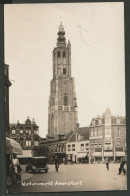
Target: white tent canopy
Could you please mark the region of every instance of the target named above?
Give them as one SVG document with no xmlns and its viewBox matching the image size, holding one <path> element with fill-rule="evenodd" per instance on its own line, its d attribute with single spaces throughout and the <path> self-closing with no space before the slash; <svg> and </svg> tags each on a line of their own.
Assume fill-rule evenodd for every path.
<svg viewBox="0 0 130 196">
<path fill-rule="evenodd" d="M 6 137 L 6 154 L 14 154 L 14 153 L 18 155 L 22 155 L 22 149 L 19 143 L 14 140 L 10 138 Z"/>
</svg>

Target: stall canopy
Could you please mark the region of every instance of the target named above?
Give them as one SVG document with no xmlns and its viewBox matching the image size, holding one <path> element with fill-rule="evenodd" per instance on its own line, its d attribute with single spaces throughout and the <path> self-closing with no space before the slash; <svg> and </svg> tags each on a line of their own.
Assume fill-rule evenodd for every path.
<svg viewBox="0 0 130 196">
<path fill-rule="evenodd" d="M 14 154 L 14 153 L 18 155 L 22 155 L 22 149 L 18 142 L 17 142 L 14 140 L 10 138 L 6 137 L 6 154 Z"/>
</svg>

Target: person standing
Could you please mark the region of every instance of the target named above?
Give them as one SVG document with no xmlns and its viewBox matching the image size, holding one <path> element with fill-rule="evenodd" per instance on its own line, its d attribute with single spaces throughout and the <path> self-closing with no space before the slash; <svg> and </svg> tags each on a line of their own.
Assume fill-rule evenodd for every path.
<svg viewBox="0 0 130 196">
<path fill-rule="evenodd" d="M 123 170 L 125 163 L 126 165 L 126 161 L 123 157 L 120 165 L 119 170 L 119 171 L 118 175 L 120 175 Z"/>
<path fill-rule="evenodd" d="M 16 183 L 17 179 L 18 175 L 19 176 L 21 169 L 19 162 L 18 158 L 17 160 L 17 155 L 15 154 L 13 154 L 13 158 L 10 166 L 13 170 L 12 177 L 13 183 Z"/>
<path fill-rule="evenodd" d="M 106 166 L 108 172 L 109 169 L 109 158 L 106 158 L 105 163 L 106 161 Z"/>
<path fill-rule="evenodd" d="M 59 160 L 57 156 L 55 158 L 55 168 L 58 173 L 59 164 Z"/>
</svg>

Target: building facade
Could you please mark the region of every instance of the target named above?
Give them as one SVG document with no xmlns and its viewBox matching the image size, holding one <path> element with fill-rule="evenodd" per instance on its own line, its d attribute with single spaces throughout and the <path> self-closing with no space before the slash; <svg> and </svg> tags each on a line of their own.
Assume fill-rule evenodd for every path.
<svg viewBox="0 0 130 196">
<path fill-rule="evenodd" d="M 28 117 L 24 124 L 19 123 L 19 122 L 16 124 L 10 124 L 10 138 L 14 139 L 15 140 L 21 145 L 22 149 L 23 155 L 19 156 L 20 157 L 31 157 L 33 156 L 32 151 L 34 146 L 38 146 L 39 144 L 40 137 L 39 134 L 39 128 L 33 118 L 32 122 Z"/>
<path fill-rule="evenodd" d="M 49 163 L 54 163 L 55 157 L 57 155 L 59 159 L 59 162 L 62 163 L 66 158 L 66 143 L 69 138 L 70 138 L 73 133 L 73 131 L 71 131 L 71 132 L 64 135 L 59 135 L 56 137 L 48 136 L 42 141 L 41 141 L 39 146 L 34 147 L 34 156 L 43 156 L 47 157 L 48 164 Z"/>
<path fill-rule="evenodd" d="M 109 108 L 107 108 L 105 112 L 102 116 L 98 116 L 95 118 L 93 118 L 89 127 L 89 133 L 91 160 L 95 162 L 104 162 L 104 161 L 106 157 L 110 158 L 110 160 L 114 162 L 122 160 L 121 159 L 121 158 L 126 156 L 126 126 L 125 117 L 117 116 L 113 116 Z"/>
<path fill-rule="evenodd" d="M 81 127 L 83 128 L 78 128 L 73 134 L 69 140 L 68 140 L 66 144 L 66 148 L 67 160 L 74 162 L 85 163 L 89 163 L 90 161 L 90 150 L 89 133 L 89 128 L 87 127 Z"/>
<path fill-rule="evenodd" d="M 53 53 L 53 79 L 51 80 L 50 87 L 49 107 L 48 108 L 48 135 L 51 136 L 69 133 L 71 130 L 74 131 L 78 122 L 77 111 L 77 101 L 74 82 L 74 78 L 72 78 L 71 73 L 71 45 L 69 40 L 66 44 L 65 33 L 64 28 L 61 23 L 59 27 L 58 37 L 57 42 L 57 47 L 54 48 Z"/>
<path fill-rule="evenodd" d="M 9 79 L 9 65 L 5 64 L 5 70 L 4 74 L 5 82 L 5 130 L 6 136 L 10 137 L 9 136 L 9 87 L 12 85 Z"/>
</svg>

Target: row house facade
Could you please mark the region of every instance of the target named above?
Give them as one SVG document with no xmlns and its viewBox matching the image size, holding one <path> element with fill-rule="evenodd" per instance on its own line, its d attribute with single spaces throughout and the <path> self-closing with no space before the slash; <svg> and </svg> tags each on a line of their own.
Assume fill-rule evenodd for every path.
<svg viewBox="0 0 130 196">
<path fill-rule="evenodd" d="M 77 128 L 76 130 L 71 137 L 67 142 L 66 145 L 66 150 L 67 158 L 69 161 L 83 163 L 89 163 L 90 161 L 90 150 L 89 133 L 89 127 L 83 127 L 81 128 Z"/>
<path fill-rule="evenodd" d="M 38 146 L 39 144 L 40 137 L 39 134 L 39 128 L 33 118 L 32 122 L 28 117 L 25 122 L 24 124 L 19 123 L 19 121 L 18 120 L 17 124 L 10 124 L 10 138 L 14 139 L 16 141 L 21 145 L 23 153 L 24 154 L 18 157 L 29 157 L 33 156 L 32 151 L 34 146 Z"/>
<path fill-rule="evenodd" d="M 125 157 L 126 155 L 126 126 L 125 117 L 117 116 L 112 116 L 111 112 L 109 108 L 107 108 L 105 112 L 102 116 L 98 116 L 95 118 L 93 118 L 89 127 L 89 131 L 90 151 L 91 155 L 90 153 L 91 160 L 92 160 L 95 162 L 104 162 L 104 160 L 105 160 L 107 156 L 111 161 L 116 162 L 120 161 L 122 157 Z"/>
<path fill-rule="evenodd" d="M 57 155 L 59 159 L 60 162 L 62 163 L 66 158 L 66 141 L 70 138 L 73 133 L 73 131 L 70 131 L 72 132 L 63 135 L 59 135 L 54 137 L 52 136 L 48 136 L 44 139 L 41 141 L 39 146 L 35 146 L 34 149 L 34 156 L 46 156 L 49 163 L 54 163 L 55 156 Z"/>
<path fill-rule="evenodd" d="M 71 162 L 87 163 L 100 162 L 104 162 L 106 158 L 108 158 L 113 162 L 120 162 L 123 157 L 126 158 L 126 121 L 125 117 L 119 116 L 113 116 L 109 108 L 107 108 L 105 112 L 102 116 L 98 116 L 95 118 L 93 118 L 91 122 L 89 127 L 80 127 L 77 123 L 77 128 L 73 131 L 67 134 L 56 136 L 49 136 L 42 141 L 40 145 L 41 146 L 35 147 L 35 156 L 39 156 L 43 155 L 47 157 L 50 162 L 53 162 L 54 160 L 55 155 L 58 155 L 60 162 L 62 162 L 64 158 Z"/>
</svg>

